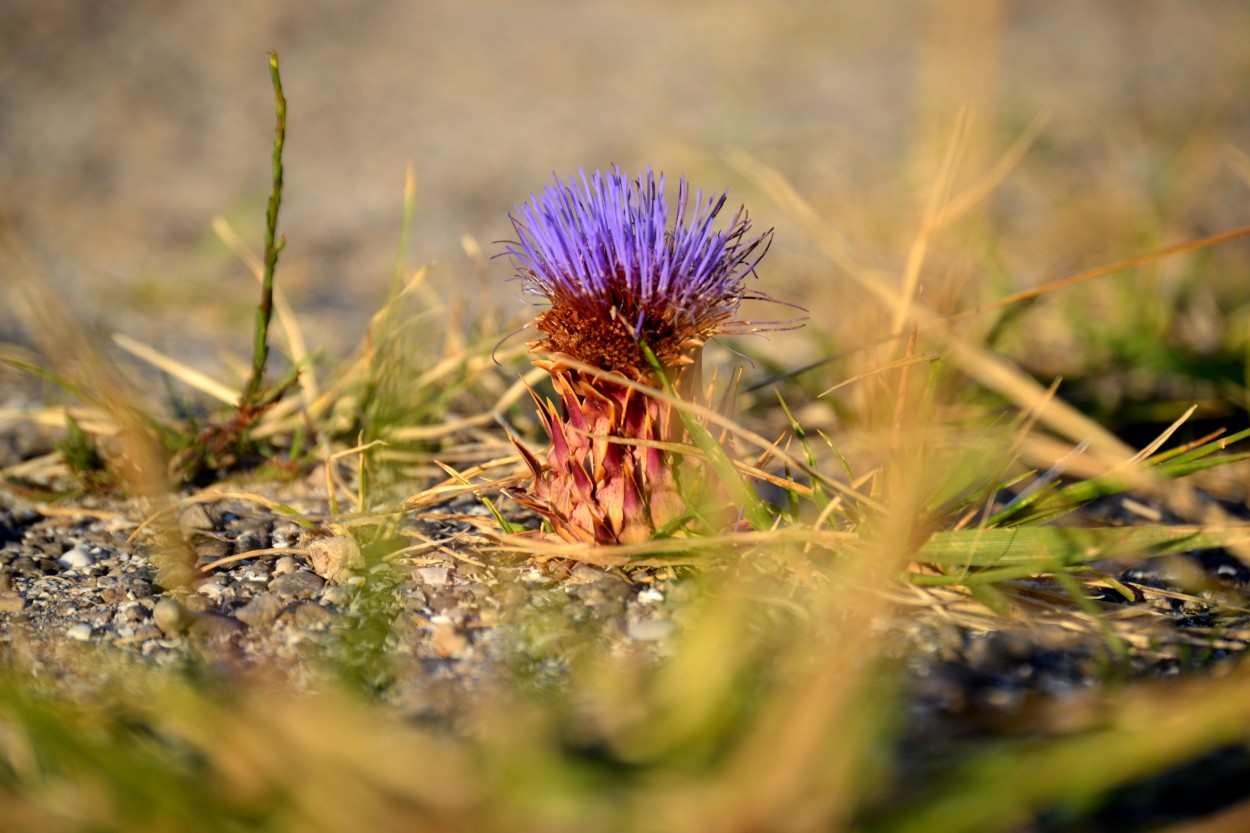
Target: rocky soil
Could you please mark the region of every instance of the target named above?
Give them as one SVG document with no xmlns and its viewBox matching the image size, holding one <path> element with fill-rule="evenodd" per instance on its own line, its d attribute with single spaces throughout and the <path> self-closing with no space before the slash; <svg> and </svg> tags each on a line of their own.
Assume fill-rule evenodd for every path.
<svg viewBox="0 0 1250 833">
<path fill-rule="evenodd" d="M 0 657 L 60 691 L 81 694 L 91 689 L 80 659 L 84 650 L 165 666 L 196 662 L 282 674 L 298 686 L 315 686 L 329 651 L 395 707 L 423 718 L 451 719 L 483 682 L 503 675 L 559 678 L 574 640 L 591 639 L 621 652 L 663 653 L 680 630 L 681 611 L 698 587 L 672 570 L 607 571 L 584 564 L 557 568 L 481 552 L 476 531 L 488 510 L 470 495 L 430 509 L 386 518 L 393 525 L 363 552 L 353 536 L 328 521 L 324 482 L 319 472 L 296 481 L 215 488 L 187 497 L 158 514 L 137 502 L 91 495 L 61 502 L 41 500 L 12 482 L 0 491 Z M 896 615 L 875 625 L 888 652 L 906 673 L 913 739 L 939 743 L 955 735 L 1026 725 L 1038 708 L 1096 687 L 1111 662 L 1107 639 L 1096 622 L 1073 611 L 1054 587 L 1039 583 L 1030 589 L 1038 609 L 1026 622 L 1000 619 L 972 600 L 946 591 L 900 589 Z M 1250 645 L 1250 621 L 1241 602 L 1250 592 L 1250 569 L 1226 551 L 1206 551 L 1168 561 L 1106 566 L 1136 597 L 1131 601 L 1108 588 L 1100 602 L 1128 655 L 1120 671 L 1166 677 L 1228 660 Z M 163 590 L 158 574 L 162 532 L 203 573 L 187 586 Z M 9 426 L 10 451 L 39 452 L 39 431 Z M 1124 515 L 1115 500 L 1093 510 Z M 1195 571 L 1206 587 L 1194 594 Z"/>
</svg>

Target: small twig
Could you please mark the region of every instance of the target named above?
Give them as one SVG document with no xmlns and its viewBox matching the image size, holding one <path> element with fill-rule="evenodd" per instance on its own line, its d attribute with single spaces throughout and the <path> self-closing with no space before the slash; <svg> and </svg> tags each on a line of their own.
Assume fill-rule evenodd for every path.
<svg viewBox="0 0 1250 833">
<path fill-rule="evenodd" d="M 279 555 L 289 555 L 307 557 L 310 553 L 308 549 L 283 547 L 254 550 L 223 557 L 206 564 L 201 568 L 201 572 L 206 574 L 220 567 L 260 557 Z"/>
</svg>

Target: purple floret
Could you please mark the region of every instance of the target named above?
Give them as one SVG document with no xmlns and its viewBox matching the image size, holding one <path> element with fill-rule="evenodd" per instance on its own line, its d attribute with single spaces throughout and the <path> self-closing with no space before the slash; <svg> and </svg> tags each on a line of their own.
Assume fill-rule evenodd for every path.
<svg viewBox="0 0 1250 833">
<path fill-rule="evenodd" d="M 771 241 L 771 231 L 749 239 L 750 220 L 741 208 L 723 231 L 712 228 L 727 199 L 725 193 L 704 200 L 703 191 L 695 191 L 693 202 L 684 176 L 679 181 L 675 212 L 671 224 L 662 175 L 658 179 L 650 169 L 632 181 L 616 166 L 608 173 L 581 174 L 562 183 L 560 179 L 509 215 L 518 237 L 505 248 L 514 260 L 525 292 L 549 299 L 553 312 L 574 313 L 588 326 L 621 320 L 632 327 L 634 339 L 705 337 L 733 316 L 744 296 L 743 281 L 755 268 Z"/>
</svg>

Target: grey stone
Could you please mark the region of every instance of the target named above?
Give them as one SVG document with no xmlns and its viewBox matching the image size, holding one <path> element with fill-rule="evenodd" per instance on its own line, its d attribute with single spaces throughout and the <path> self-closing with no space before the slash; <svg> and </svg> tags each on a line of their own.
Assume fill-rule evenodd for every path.
<svg viewBox="0 0 1250 833">
<path fill-rule="evenodd" d="M 269 586 L 272 592 L 282 596 L 297 599 L 306 599 L 311 598 L 319 592 L 325 583 L 321 577 L 313 573 L 303 570 L 279 576 L 272 581 Z"/>
<path fill-rule="evenodd" d="M 122 583 L 115 580 L 106 584 L 104 579 L 108 577 L 101 577 L 99 583 L 102 603 L 111 604 L 119 604 L 128 600 L 128 590 Z"/>
<path fill-rule="evenodd" d="M 162 632 L 170 636 L 174 636 L 183 632 L 191 622 L 190 614 L 175 599 L 165 598 L 158 601 L 152 612 L 153 619 Z"/>
<path fill-rule="evenodd" d="M 211 532 L 216 525 L 208 510 L 203 504 L 195 503 L 186 507 L 179 513 L 178 524 L 183 536 L 188 539 L 197 533 Z"/>
<path fill-rule="evenodd" d="M 224 642 L 244 630 L 244 625 L 232 618 L 210 613 L 203 613 L 194 617 L 189 630 L 192 636 L 203 639 L 209 642 L 218 643 Z"/>
<path fill-rule="evenodd" d="M 307 629 L 318 630 L 325 628 L 334 621 L 336 615 L 324 607 L 314 602 L 307 601 L 300 604 L 294 609 L 293 620 L 296 626 Z"/>
<path fill-rule="evenodd" d="M 278 597 L 270 593 L 263 593 L 255 597 L 244 606 L 235 612 L 235 616 L 238 620 L 251 627 L 259 627 L 274 621 L 282 611 L 284 605 Z"/>
<path fill-rule="evenodd" d="M 130 641 L 135 642 L 142 642 L 148 640 L 162 638 L 163 632 L 155 625 L 148 624 L 141 626 L 136 629 L 132 638 Z"/>
<path fill-rule="evenodd" d="M 299 525 L 288 522 L 276 522 L 271 532 L 271 545 L 274 547 L 285 547 L 296 546 L 300 538 L 302 531 Z"/>
<path fill-rule="evenodd" d="M 332 585 L 325 588 L 321 594 L 320 598 L 323 603 L 335 605 L 341 607 L 347 605 L 350 601 L 353 595 L 352 587 L 345 585 Z"/>
<path fill-rule="evenodd" d="M 66 636 L 77 641 L 86 641 L 90 640 L 93 634 L 93 629 L 88 623 L 79 623 L 69 627 L 66 631 Z"/>
<path fill-rule="evenodd" d="M 207 582 L 200 585 L 195 589 L 197 593 L 211 600 L 216 600 L 221 598 L 225 591 L 225 586 L 219 582 L 219 580 Z"/>
<path fill-rule="evenodd" d="M 36 576 L 41 574 L 41 573 L 34 559 L 27 555 L 22 555 L 13 560 L 11 565 L 11 569 L 14 574 L 25 576 Z"/>
<path fill-rule="evenodd" d="M 256 530 L 248 530 L 235 539 L 233 550 L 235 555 L 242 555 L 259 550 L 268 548 L 268 539 Z"/>
<path fill-rule="evenodd" d="M 439 587 L 444 586 L 450 583 L 451 568 L 443 566 L 423 566 L 413 570 L 414 577 L 424 585 Z"/>
<path fill-rule="evenodd" d="M 217 540 L 209 540 L 195 546 L 195 553 L 197 557 L 197 565 L 202 568 L 207 564 L 214 562 L 233 554 L 233 546 L 228 542 Z"/>
</svg>

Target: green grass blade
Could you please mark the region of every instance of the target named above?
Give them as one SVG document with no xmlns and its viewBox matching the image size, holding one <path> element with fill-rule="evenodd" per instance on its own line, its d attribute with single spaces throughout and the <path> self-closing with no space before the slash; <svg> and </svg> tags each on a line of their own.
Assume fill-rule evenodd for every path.
<svg viewBox="0 0 1250 833">
<path fill-rule="evenodd" d="M 1035 565 L 1043 572 L 1046 566 L 1067 566 L 1100 559 L 1133 554 L 1151 556 L 1225 546 L 1234 541 L 1250 540 L 1250 529 L 1217 529 L 1187 526 L 1173 527 L 1155 526 L 1082 528 L 1065 528 L 1049 526 L 960 530 L 935 533 L 920 549 L 914 559 L 942 565 L 976 567 Z"/>
<path fill-rule="evenodd" d="M 274 275 L 279 255 L 286 242 L 275 238 L 282 197 L 284 173 L 282 157 L 286 128 L 286 103 L 280 77 L 278 54 L 270 51 L 269 58 L 270 74 L 274 90 L 276 124 L 272 163 L 273 176 L 271 194 L 267 204 L 263 279 L 261 302 L 257 309 L 251 374 L 240 400 L 240 408 L 245 409 L 256 407 L 262 398 L 263 375 L 268 358 L 268 330 L 272 316 Z"/>
<path fill-rule="evenodd" d="M 715 474 L 728 493 L 729 500 L 741 510 L 743 516 L 757 532 L 770 529 L 774 522 L 767 505 L 743 479 L 722 446 L 702 424 L 683 409 L 678 408 L 678 413 L 683 425 L 697 448 L 706 456 Z M 656 372 L 665 392 L 672 396 L 677 395 L 653 352 L 644 343 L 643 350 Z"/>
</svg>

